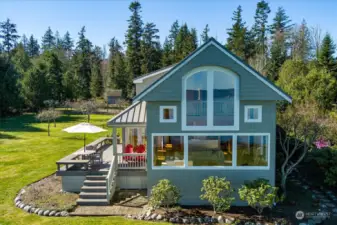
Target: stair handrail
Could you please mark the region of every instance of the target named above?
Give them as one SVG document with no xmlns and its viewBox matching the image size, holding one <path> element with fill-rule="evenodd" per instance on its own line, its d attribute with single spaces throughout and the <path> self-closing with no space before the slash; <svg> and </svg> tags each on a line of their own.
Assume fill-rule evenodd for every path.
<svg viewBox="0 0 337 225">
<path fill-rule="evenodd" d="M 107 190 L 106 189 L 107 195 L 107 200 L 110 201 L 115 191 L 116 185 L 116 181 L 117 167 L 117 158 L 114 154 L 112 157 L 111 163 L 108 174 L 106 178 Z"/>
</svg>

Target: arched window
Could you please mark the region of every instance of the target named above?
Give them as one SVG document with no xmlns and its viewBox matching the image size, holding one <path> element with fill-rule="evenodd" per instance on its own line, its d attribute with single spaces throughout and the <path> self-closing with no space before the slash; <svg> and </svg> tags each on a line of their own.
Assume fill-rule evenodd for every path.
<svg viewBox="0 0 337 225">
<path fill-rule="evenodd" d="M 185 76 L 183 78 L 183 88 L 182 111 L 182 130 L 194 130 L 197 128 L 201 128 L 198 130 L 238 130 L 239 126 L 239 79 L 237 75 L 230 70 L 218 67 L 202 67 L 193 70 Z"/>
</svg>

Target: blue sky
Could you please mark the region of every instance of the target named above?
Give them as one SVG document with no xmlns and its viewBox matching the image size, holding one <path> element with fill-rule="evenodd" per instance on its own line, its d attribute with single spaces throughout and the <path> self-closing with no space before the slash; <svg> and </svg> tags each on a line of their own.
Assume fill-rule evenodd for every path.
<svg viewBox="0 0 337 225">
<path fill-rule="evenodd" d="M 130 12 L 127 7 L 131 1 L 118 0 L 92 1 L 87 0 L 83 1 L 64 1 L 50 0 L 46 1 L 38 0 L 29 1 L 5 0 L 0 0 L 0 21 L 10 18 L 17 26 L 20 35 L 25 34 L 28 36 L 32 34 L 40 40 L 49 25 L 53 31 L 58 30 L 62 36 L 67 30 L 76 41 L 78 32 L 83 25 L 86 25 L 87 36 L 95 45 L 102 46 L 107 44 L 111 38 L 115 36 L 120 42 L 124 41 L 124 37 Z M 207 23 L 210 27 L 210 36 L 216 37 L 221 42 L 225 42 L 226 36 L 226 28 L 230 27 L 232 23 L 231 18 L 233 12 L 240 3 L 243 9 L 243 17 L 249 26 L 252 26 L 257 0 L 243 0 L 239 1 L 227 0 L 210 0 L 206 1 L 194 0 L 166 0 L 164 1 L 146 0 L 141 1 L 143 22 L 154 22 L 159 29 L 162 43 L 167 34 L 173 21 L 177 19 L 181 22 L 186 22 L 191 27 L 195 27 L 198 31 L 199 36 L 201 32 Z M 294 23 L 300 23 L 304 18 L 310 27 L 319 25 L 324 32 L 329 31 L 335 39 L 337 35 L 336 22 L 337 24 L 337 1 L 331 0 L 317 1 L 319 0 L 284 0 L 274 1 L 270 0 L 269 3 L 272 11 L 269 17 L 270 23 L 278 6 L 284 7 L 288 15 Z"/>
</svg>

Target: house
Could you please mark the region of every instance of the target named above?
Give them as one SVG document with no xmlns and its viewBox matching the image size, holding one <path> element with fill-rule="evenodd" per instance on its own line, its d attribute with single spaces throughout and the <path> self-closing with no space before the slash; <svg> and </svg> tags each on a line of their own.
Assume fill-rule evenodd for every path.
<svg viewBox="0 0 337 225">
<path fill-rule="evenodd" d="M 226 49 L 212 38 L 179 63 L 137 78 L 133 81 L 136 86 L 136 95 L 133 100 L 133 104 L 107 122 L 113 130 L 112 145 L 109 149 L 108 165 L 110 169 L 105 174 L 105 181 L 101 184 L 106 186 L 106 199 L 110 199 L 116 187 L 125 188 L 146 188 L 149 194 L 152 186 L 162 179 L 166 178 L 172 181 L 181 191 L 181 204 L 190 205 L 198 205 L 207 203 L 199 199 L 202 180 L 210 176 L 226 177 L 235 188 L 239 187 L 246 181 L 261 178 L 268 179 L 271 184 L 275 184 L 276 101 L 292 101 L 291 97 Z M 82 192 L 85 185 L 95 185 L 88 176 L 92 173 L 87 172 L 78 177 L 66 178 L 62 185 L 69 187 L 75 187 Z M 122 144 L 117 144 L 117 128 L 121 128 Z M 70 175 L 77 176 L 74 172 L 59 171 L 59 175 L 64 176 Z M 236 205 L 243 204 L 239 200 Z M 87 204 L 83 199 L 79 201 Z"/>
<path fill-rule="evenodd" d="M 107 90 L 105 94 L 105 99 L 107 102 L 107 104 L 117 104 L 120 99 L 121 101 L 122 97 L 122 92 L 121 90 L 117 90 L 109 89 L 111 90 Z"/>
<path fill-rule="evenodd" d="M 149 194 L 152 186 L 162 179 L 167 178 L 180 188 L 182 196 L 181 203 L 186 204 L 200 204 L 205 203 L 199 199 L 202 179 L 212 176 L 226 177 L 235 187 L 239 187 L 246 181 L 262 177 L 269 180 L 271 184 L 275 185 L 275 174 L 276 102 L 281 100 L 292 101 L 291 97 L 261 75 L 212 38 L 179 63 L 134 79 L 137 94 L 133 100 L 133 105 L 109 121 L 107 125 L 115 127 L 122 127 L 124 135 L 133 146 L 141 144 L 146 145 L 147 159 L 147 187 Z"/>
</svg>

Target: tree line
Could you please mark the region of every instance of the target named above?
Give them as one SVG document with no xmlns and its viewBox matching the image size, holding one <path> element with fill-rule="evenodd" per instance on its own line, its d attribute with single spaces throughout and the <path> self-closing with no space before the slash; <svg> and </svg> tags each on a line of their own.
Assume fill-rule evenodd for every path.
<svg viewBox="0 0 337 225">
<path fill-rule="evenodd" d="M 144 22 L 142 18 L 142 6 L 137 0 L 129 5 L 130 14 L 124 40 L 118 40 L 113 36 L 108 45 L 108 51 L 103 47 L 95 46 L 86 36 L 86 26 L 82 27 L 78 33 L 77 43 L 68 31 L 62 37 L 58 31 L 54 31 L 49 27 L 39 42 L 37 38 L 32 35 L 28 37 L 24 34 L 20 37 L 17 30 L 17 25 L 9 19 L 0 23 L 0 114 L 4 115 L 21 112 L 25 110 L 37 111 L 44 107 L 44 101 L 51 99 L 60 102 L 103 97 L 109 89 L 121 89 L 124 99 L 131 99 L 134 95 L 133 79 L 139 76 L 179 62 L 210 38 L 209 34 L 210 28 L 207 23 L 199 36 L 196 29 L 178 21 L 174 21 L 163 44 L 160 43 L 159 31 L 154 22 Z M 297 101 L 304 101 L 310 99 L 318 102 L 322 108 L 328 110 L 333 107 L 337 97 L 335 86 L 337 74 L 337 64 L 334 56 L 335 46 L 333 39 L 328 33 L 323 35 L 319 28 L 309 28 L 304 20 L 299 24 L 294 24 L 281 6 L 277 9 L 271 23 L 267 23 L 271 12 L 268 2 L 262 0 L 257 3 L 254 18 L 254 22 L 250 28 L 242 18 L 243 10 L 240 5 L 233 13 L 232 26 L 226 30 L 228 35 L 225 46 L 262 74 L 267 77 L 288 92 Z"/>
</svg>

